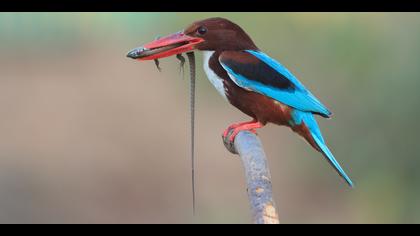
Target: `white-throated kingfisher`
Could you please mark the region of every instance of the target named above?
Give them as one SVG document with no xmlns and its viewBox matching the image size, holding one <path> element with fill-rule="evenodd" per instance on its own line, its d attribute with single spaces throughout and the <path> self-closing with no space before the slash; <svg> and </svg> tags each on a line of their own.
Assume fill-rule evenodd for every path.
<svg viewBox="0 0 420 236">
<path fill-rule="evenodd" d="M 204 53 L 204 70 L 208 78 L 220 94 L 231 104 L 252 118 L 252 121 L 234 124 L 228 127 L 223 134 L 224 138 L 228 138 L 232 143 L 240 131 L 247 130 L 255 133 L 255 130 L 264 126 L 268 123 L 287 126 L 304 138 L 312 147 L 321 153 L 351 187 L 353 183 L 336 160 L 326 144 L 314 116 L 319 115 L 326 118 L 330 117 L 332 113 L 287 69 L 280 63 L 259 50 L 247 33 L 235 23 L 223 18 L 210 18 L 195 22 L 189 26 L 183 31 L 158 39 L 139 48 L 132 50 L 127 56 L 140 60 L 149 60 L 158 59 L 198 49 Z"/>
</svg>

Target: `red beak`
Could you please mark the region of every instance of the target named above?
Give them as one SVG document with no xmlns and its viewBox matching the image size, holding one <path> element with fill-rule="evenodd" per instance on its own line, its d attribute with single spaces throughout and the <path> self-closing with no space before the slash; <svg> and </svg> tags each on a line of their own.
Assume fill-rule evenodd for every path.
<svg viewBox="0 0 420 236">
<path fill-rule="evenodd" d="M 136 48 L 129 52 L 127 56 L 128 57 L 139 60 L 150 60 L 162 58 L 167 57 L 189 51 L 194 50 L 194 46 L 204 41 L 205 40 L 201 38 L 188 36 L 181 32 L 176 33 L 168 36 L 163 37 L 144 45 L 144 46 Z"/>
</svg>

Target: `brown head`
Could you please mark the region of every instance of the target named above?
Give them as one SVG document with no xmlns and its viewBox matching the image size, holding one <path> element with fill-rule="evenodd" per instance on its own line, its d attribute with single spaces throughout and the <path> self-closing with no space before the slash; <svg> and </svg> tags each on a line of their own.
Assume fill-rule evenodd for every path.
<svg viewBox="0 0 420 236">
<path fill-rule="evenodd" d="M 195 22 L 185 29 L 184 32 L 187 36 L 202 38 L 204 41 L 194 47 L 199 50 L 208 50 L 212 51 L 221 50 L 236 50 L 257 49 L 257 48 L 252 40 L 244 30 L 236 24 L 226 19 L 217 17 L 218 18 L 211 18 Z"/>
<path fill-rule="evenodd" d="M 147 44 L 142 47 L 137 48 L 129 52 L 128 57 L 141 60 L 149 60 L 162 58 L 197 49 L 198 50 L 218 51 L 235 50 L 258 49 L 252 40 L 243 29 L 236 24 L 226 19 L 216 17 L 194 22 L 183 31 L 158 39 Z"/>
</svg>

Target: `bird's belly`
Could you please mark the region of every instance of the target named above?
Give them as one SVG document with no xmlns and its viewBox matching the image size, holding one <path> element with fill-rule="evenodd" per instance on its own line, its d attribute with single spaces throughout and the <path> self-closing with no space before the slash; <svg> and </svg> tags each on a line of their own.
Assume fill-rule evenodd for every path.
<svg viewBox="0 0 420 236">
<path fill-rule="evenodd" d="M 216 89 L 220 95 L 226 99 L 227 100 L 226 94 L 225 93 L 225 89 L 223 81 L 223 79 L 218 76 L 209 66 L 209 61 L 214 52 L 215 51 L 203 51 L 204 60 L 203 64 L 204 70 L 206 74 L 208 79 Z"/>
</svg>

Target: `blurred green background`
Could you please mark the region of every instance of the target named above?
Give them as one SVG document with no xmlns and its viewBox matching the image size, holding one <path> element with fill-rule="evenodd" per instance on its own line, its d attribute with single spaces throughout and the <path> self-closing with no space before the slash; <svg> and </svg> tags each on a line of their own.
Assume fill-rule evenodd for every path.
<svg viewBox="0 0 420 236">
<path fill-rule="evenodd" d="M 191 207 L 188 110 L 188 79 L 181 79 L 176 58 L 161 60 L 163 71 L 159 73 L 152 62 L 139 62 L 125 58 L 126 52 L 155 38 L 181 30 L 193 21 L 215 16 L 226 17 L 242 26 L 261 49 L 284 64 L 335 113 L 332 120 L 318 119 L 328 144 L 337 158 L 355 182 L 355 189 L 350 190 L 321 156 L 288 128 L 270 125 L 259 132 L 267 153 L 273 179 L 273 190 L 282 223 L 420 223 L 420 164 L 418 139 L 420 108 L 420 14 L 414 13 L 0 13 L 0 223 L 252 223 L 240 160 L 224 148 L 220 134 L 231 123 L 249 119 L 222 99 L 208 81 L 202 71 L 201 53 L 197 53 L 198 62 L 197 113 L 197 217 L 191 217 Z"/>
</svg>

